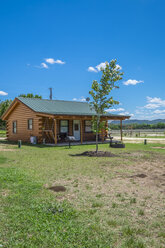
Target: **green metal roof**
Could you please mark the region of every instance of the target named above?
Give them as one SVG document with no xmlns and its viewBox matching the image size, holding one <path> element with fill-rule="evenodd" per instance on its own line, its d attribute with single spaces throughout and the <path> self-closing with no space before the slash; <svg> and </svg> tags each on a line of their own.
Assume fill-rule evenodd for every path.
<svg viewBox="0 0 165 248">
<path fill-rule="evenodd" d="M 90 109 L 89 103 L 85 102 L 70 101 L 56 100 L 50 100 L 34 98 L 28 98 L 18 97 L 19 100 L 33 110 L 33 111 L 43 113 L 57 115 L 87 115 L 89 116 L 94 115 L 97 113 L 95 111 Z M 103 115 L 106 116 L 110 116 L 123 117 L 120 115 L 116 115 L 108 113 L 107 113 Z"/>
</svg>

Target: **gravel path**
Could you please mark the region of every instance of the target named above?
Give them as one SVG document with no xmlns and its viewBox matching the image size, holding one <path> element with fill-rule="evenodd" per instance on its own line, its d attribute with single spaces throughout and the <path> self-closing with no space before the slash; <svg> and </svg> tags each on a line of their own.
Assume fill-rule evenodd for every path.
<svg viewBox="0 0 165 248">
<path fill-rule="evenodd" d="M 128 143 L 144 143 L 144 140 L 147 139 L 147 142 L 150 143 L 156 143 L 165 144 L 165 138 L 144 138 L 128 137 L 123 137 L 123 142 Z M 120 137 L 114 137 L 114 139 L 120 140 Z"/>
</svg>

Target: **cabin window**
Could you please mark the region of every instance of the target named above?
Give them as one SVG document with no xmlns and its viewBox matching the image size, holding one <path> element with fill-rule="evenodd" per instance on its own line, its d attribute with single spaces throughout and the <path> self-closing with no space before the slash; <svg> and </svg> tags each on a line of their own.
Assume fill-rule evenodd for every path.
<svg viewBox="0 0 165 248">
<path fill-rule="evenodd" d="M 69 124 L 68 120 L 61 120 L 60 123 L 60 133 L 68 133 Z"/>
<path fill-rule="evenodd" d="M 85 131 L 86 133 L 91 132 L 92 132 L 92 125 L 91 121 L 87 121 L 86 119 L 85 124 Z"/>
<path fill-rule="evenodd" d="M 33 128 L 33 119 L 28 119 L 28 130 L 32 130 Z"/>
<path fill-rule="evenodd" d="M 13 133 L 16 134 L 17 132 L 17 122 L 15 121 L 13 121 Z"/>
</svg>

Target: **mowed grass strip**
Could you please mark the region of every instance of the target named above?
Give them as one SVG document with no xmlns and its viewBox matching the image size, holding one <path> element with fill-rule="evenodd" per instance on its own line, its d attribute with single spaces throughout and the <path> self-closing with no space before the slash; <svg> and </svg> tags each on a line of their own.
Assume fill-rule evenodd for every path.
<svg viewBox="0 0 165 248">
<path fill-rule="evenodd" d="M 11 168 L 1 168 L 0 171 L 1 191 L 2 195 L 1 204 L 1 209 L 2 213 L 1 218 L 1 246 L 4 247 L 98 247 L 108 247 L 111 242 L 111 235 L 102 234 L 100 228 L 98 231 L 91 227 L 86 223 L 80 221 L 80 217 L 81 213 L 73 209 L 67 202 L 59 203 L 47 191 L 43 189 L 41 184 L 31 180 L 17 169 Z"/>
<path fill-rule="evenodd" d="M 0 130 L 0 137 L 6 137 L 6 130 Z"/>
<path fill-rule="evenodd" d="M 156 150 L 150 145 L 146 146 L 137 144 L 136 145 L 128 144 L 126 149 L 110 149 L 115 154 L 119 156 L 115 157 L 105 158 L 91 158 L 79 156 L 72 156 L 83 152 L 87 150 L 94 150 L 95 146 L 79 146 L 70 148 L 66 147 L 22 146 L 22 149 L 15 149 L 9 152 L 0 152 L 0 197 L 1 201 L 0 208 L 0 226 L 1 230 L 0 243 L 2 247 L 93 247 L 119 247 L 123 248 L 130 247 L 140 248 L 147 247 L 157 247 L 162 248 L 164 244 L 164 234 L 163 185 L 163 176 L 165 153 L 160 149 Z M 66 192 L 52 192 L 48 188 L 54 185 L 61 185 L 66 187 Z M 108 145 L 100 145 L 100 150 L 109 150 Z M 142 173 L 147 176 L 143 178 L 139 177 Z M 6 146 L 10 149 L 10 145 Z M 157 178 L 153 177 L 155 174 Z"/>
</svg>

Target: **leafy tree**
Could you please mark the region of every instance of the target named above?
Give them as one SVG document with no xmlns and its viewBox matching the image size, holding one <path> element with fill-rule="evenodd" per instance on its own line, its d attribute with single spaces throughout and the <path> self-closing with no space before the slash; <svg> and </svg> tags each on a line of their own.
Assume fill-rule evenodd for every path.
<svg viewBox="0 0 165 248">
<path fill-rule="evenodd" d="M 116 84 L 122 79 L 123 72 L 121 72 L 120 67 L 116 64 L 117 60 L 111 60 L 110 63 L 106 62 L 106 64 L 105 68 L 101 68 L 102 74 L 100 81 L 94 80 L 92 84 L 91 91 L 89 91 L 89 93 L 92 97 L 92 101 L 90 102 L 91 108 L 95 110 L 96 111 L 96 115 L 93 119 L 93 126 L 95 126 L 96 138 L 96 154 L 98 151 L 98 135 L 101 130 L 102 126 L 100 119 L 101 115 L 103 115 L 107 109 L 111 107 L 115 104 L 118 104 L 119 102 L 114 100 L 112 96 L 109 95 L 112 90 L 120 87 Z"/>
<path fill-rule="evenodd" d="M 33 95 L 33 93 L 29 93 L 27 94 L 20 94 L 19 97 L 30 98 L 37 98 L 42 99 L 42 96 L 35 94 L 37 95 Z"/>
<path fill-rule="evenodd" d="M 4 101 L 1 101 L 0 104 L 0 126 L 1 128 L 5 128 L 5 121 L 2 121 L 1 117 L 8 108 L 12 102 L 12 100 L 8 100 L 8 99 Z"/>
</svg>

